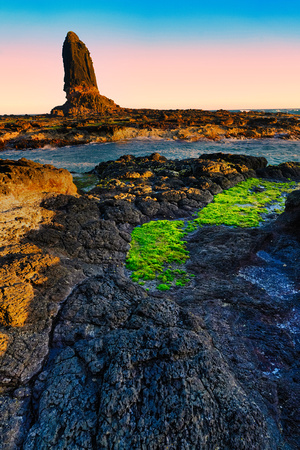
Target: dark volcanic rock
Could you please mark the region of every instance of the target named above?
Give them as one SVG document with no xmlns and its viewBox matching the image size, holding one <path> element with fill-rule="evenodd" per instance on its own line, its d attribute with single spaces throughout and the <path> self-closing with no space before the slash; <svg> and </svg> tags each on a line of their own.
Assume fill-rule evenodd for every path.
<svg viewBox="0 0 300 450">
<path fill-rule="evenodd" d="M 276 225 L 293 234 L 300 238 L 300 190 L 296 190 L 289 194 L 287 198 L 285 208 L 285 212 L 277 219 Z"/>
<path fill-rule="evenodd" d="M 26 450 L 52 447 L 71 448 L 79 444 L 83 448 L 156 449 L 169 447 L 182 449 L 213 448 L 243 449 L 258 448 L 271 449 L 274 439 L 269 436 L 266 423 L 258 406 L 237 381 L 198 318 L 169 299 L 151 297 L 119 273 L 93 278 L 81 286 L 69 297 L 55 331 L 54 346 L 58 354 L 46 372 L 42 374 L 43 383 L 38 382 L 35 390 L 39 403 L 36 422 L 29 432 L 24 446 Z"/>
<path fill-rule="evenodd" d="M 267 166 L 267 162 L 266 158 L 262 157 L 258 157 L 247 155 L 241 155 L 237 154 L 237 155 L 226 153 L 219 152 L 221 153 L 209 154 L 204 154 L 200 156 L 200 159 L 207 159 L 215 161 L 225 161 L 234 164 L 236 169 L 241 172 L 245 172 L 245 166 L 247 171 L 251 169 L 254 170 L 262 169 Z"/>
<path fill-rule="evenodd" d="M 285 162 L 287 163 L 282 163 L 278 165 L 271 165 L 266 167 L 262 169 L 257 169 L 257 175 L 261 177 L 267 178 L 282 179 L 287 178 L 296 180 L 300 179 L 300 162 Z"/>
<path fill-rule="evenodd" d="M 113 111 L 118 109 L 117 105 L 111 100 L 106 97 L 99 94 L 96 78 L 90 53 L 85 45 L 74 32 L 70 31 L 67 35 L 63 45 L 63 61 L 65 74 L 64 79 L 64 91 L 66 92 L 67 102 L 62 106 L 54 108 L 51 113 L 55 115 L 62 115 L 67 114 L 72 115 L 85 114 L 94 112 L 103 113 L 109 111 Z"/>
<path fill-rule="evenodd" d="M 255 169 L 266 166 L 267 162 L 264 158 L 257 158 L 250 156 L 225 154 L 221 153 L 204 155 L 197 159 L 171 160 L 157 153 L 142 157 L 135 157 L 131 155 L 125 155 L 114 161 L 101 162 L 93 171 L 99 178 L 99 185 L 90 192 L 102 199 L 101 208 L 105 217 L 118 222 L 128 222 L 132 224 L 137 224 L 145 221 L 148 217 L 167 218 L 186 217 L 197 208 L 202 208 L 213 200 L 213 195 L 217 194 L 256 174 Z M 137 214 L 137 208 L 144 216 Z"/>
<path fill-rule="evenodd" d="M 234 184 L 264 166 L 264 162 L 240 157 L 236 163 L 216 155 L 195 160 L 175 161 L 154 154 L 140 159 L 127 154 L 116 161 L 101 163 L 96 170 L 101 180 L 93 195 L 74 196 L 48 194 L 40 205 L 46 219 L 23 237 L 23 260 L 12 246 L 0 247 L 0 274 L 5 283 L 10 272 L 11 284 L 0 291 L 0 296 L 19 291 L 21 304 L 30 283 L 33 296 L 27 318 L 22 327 L 0 322 L 0 447 L 8 450 L 81 449 L 158 450 L 162 449 L 295 450 L 300 447 L 299 429 L 299 316 L 300 244 L 294 231 L 299 229 L 299 191 L 289 194 L 286 211 L 276 223 L 254 229 L 244 229 L 205 225 L 186 236 L 190 257 L 185 267 L 195 277 L 184 287 L 173 288 L 166 292 L 148 291 L 128 278 L 124 265 L 132 228 L 152 218 L 181 217 L 210 202 L 214 193 Z M 46 251 L 55 261 L 52 276 L 49 267 L 37 277 L 35 271 L 35 255 L 29 252 L 34 243 L 42 257 Z M 18 277 L 27 281 L 20 286 Z"/>
<path fill-rule="evenodd" d="M 77 86 L 88 87 L 94 87 L 98 89 L 92 61 L 89 51 L 83 42 L 79 40 L 78 36 L 74 32 L 70 31 L 67 35 L 63 45 L 63 61 L 65 74 L 64 79 L 64 91 L 68 94 L 69 89 L 79 87 Z"/>
</svg>

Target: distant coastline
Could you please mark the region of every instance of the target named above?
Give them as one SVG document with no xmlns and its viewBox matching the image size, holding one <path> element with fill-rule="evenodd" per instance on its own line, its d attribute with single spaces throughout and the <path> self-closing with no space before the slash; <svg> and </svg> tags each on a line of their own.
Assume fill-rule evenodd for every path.
<svg viewBox="0 0 300 450">
<path fill-rule="evenodd" d="M 286 114 L 293 114 L 300 115 L 300 108 L 285 108 L 279 109 L 281 108 L 267 109 L 248 109 L 244 108 L 246 109 L 238 109 L 228 110 L 231 112 L 247 112 L 251 111 L 255 112 L 259 112 L 259 111 L 267 113 L 278 113 L 278 112 Z"/>
<path fill-rule="evenodd" d="M 94 142 L 112 142 L 137 138 L 156 138 L 193 141 L 204 140 L 219 141 L 225 139 L 255 139 L 276 138 L 294 140 L 300 140 L 300 126 L 299 119 L 300 109 L 282 110 L 233 111 L 221 110 L 214 111 L 196 110 L 168 110 L 134 109 L 123 108 L 119 111 L 103 114 L 98 113 L 83 115 L 58 116 L 49 114 L 41 115 L 8 115 L 0 116 L 0 150 L 17 149 L 31 149 L 42 148 L 46 146 L 57 147 L 86 144 Z"/>
</svg>

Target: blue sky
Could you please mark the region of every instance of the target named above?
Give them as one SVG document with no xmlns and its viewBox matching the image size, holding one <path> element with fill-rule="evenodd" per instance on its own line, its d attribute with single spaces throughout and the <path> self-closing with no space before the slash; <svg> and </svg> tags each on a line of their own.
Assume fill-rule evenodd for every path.
<svg viewBox="0 0 300 450">
<path fill-rule="evenodd" d="M 124 15 L 133 15 L 140 18 L 159 17 L 169 16 L 178 17 L 184 17 L 196 15 L 213 15 L 263 18 L 276 17 L 280 19 L 283 17 L 299 17 L 299 2 L 292 0 L 288 0 L 284 2 L 279 0 L 267 0 L 261 1 L 257 0 L 249 1 L 227 1 L 215 0 L 210 2 L 197 0 L 191 1 L 166 0 L 138 1 L 124 1 L 124 0 L 104 2 L 99 1 L 77 2 L 67 0 L 63 1 L 54 0 L 50 2 L 32 1 L 18 1 L 2 2 L 1 10 L 14 12 L 19 11 L 28 12 L 51 13 L 54 15 L 63 12 L 69 12 L 73 10 L 109 13 L 118 13 Z"/>
<path fill-rule="evenodd" d="M 185 107 L 222 108 L 281 107 L 298 107 L 300 103 L 300 1 L 277 0 L 229 1 L 212 0 L 200 1 L 169 0 L 135 1 L 80 1 L 12 1 L 6 2 L 2 1 L 0 7 L 0 56 L 2 71 L 0 75 L 0 113 L 21 111 L 38 112 L 49 110 L 55 105 L 63 102 L 61 49 L 63 41 L 68 31 L 74 31 L 86 44 L 91 52 L 101 93 L 110 97 L 123 106 L 138 107 Z M 179 91 L 182 97 L 175 97 Z"/>
<path fill-rule="evenodd" d="M 17 1 L 3 2 L 0 9 L 2 18 L 1 23 L 2 30 L 13 30 L 18 36 L 18 25 L 22 31 L 31 23 L 32 30 L 41 27 L 53 27 L 53 34 L 64 22 L 73 23 L 87 29 L 92 28 L 98 29 L 126 30 L 130 34 L 138 34 L 151 37 L 155 34 L 171 36 L 175 39 L 177 34 L 186 31 L 186 36 L 180 36 L 186 39 L 204 36 L 211 36 L 215 32 L 218 36 L 224 33 L 233 37 L 239 32 L 245 37 L 256 39 L 256 34 L 273 37 L 285 37 L 300 38 L 300 7 L 297 1 L 260 0 L 246 1 L 180 1 L 176 0 L 170 1 L 111 1 L 107 2 L 95 1 L 79 2 L 54 0 L 50 2 L 30 1 Z"/>
</svg>

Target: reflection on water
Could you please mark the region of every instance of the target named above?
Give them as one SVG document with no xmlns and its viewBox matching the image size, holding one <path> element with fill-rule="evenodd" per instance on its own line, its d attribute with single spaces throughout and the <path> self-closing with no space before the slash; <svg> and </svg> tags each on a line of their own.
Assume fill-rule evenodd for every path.
<svg viewBox="0 0 300 450">
<path fill-rule="evenodd" d="M 285 141 L 278 139 L 256 140 L 229 140 L 217 142 L 209 141 L 199 141 L 195 142 L 145 139 L 144 140 L 136 139 L 136 140 L 91 144 L 59 148 L 49 148 L 29 150 L 15 150 L 0 152 L 1 159 L 18 159 L 24 157 L 31 160 L 45 164 L 52 164 L 57 167 L 61 167 L 74 172 L 86 172 L 92 169 L 101 161 L 114 160 L 125 154 L 132 154 L 136 156 L 143 156 L 150 153 L 157 152 L 169 158 L 174 159 L 196 158 L 203 154 L 221 152 L 259 156 L 264 156 L 268 160 L 269 164 L 277 164 L 287 161 L 300 161 L 300 141 Z"/>
<path fill-rule="evenodd" d="M 239 275 L 248 281 L 258 286 L 267 292 L 269 296 L 276 300 L 286 300 L 299 292 L 295 287 L 294 283 L 288 278 L 288 269 L 286 264 L 279 260 L 274 258 L 265 251 L 260 251 L 256 254 L 266 263 L 264 266 L 248 266 L 240 270 Z"/>
</svg>

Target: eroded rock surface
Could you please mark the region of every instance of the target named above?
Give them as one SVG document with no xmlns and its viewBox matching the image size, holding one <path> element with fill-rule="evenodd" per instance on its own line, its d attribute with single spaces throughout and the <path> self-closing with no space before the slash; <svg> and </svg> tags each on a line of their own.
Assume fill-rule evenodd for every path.
<svg viewBox="0 0 300 450">
<path fill-rule="evenodd" d="M 22 158 L 18 161 L 8 160 L 0 160 L 0 196 L 4 195 L 6 199 L 10 193 L 15 198 L 21 197 L 26 193 L 34 192 L 35 193 L 48 193 L 53 192 L 57 193 L 73 195 L 77 193 L 76 187 L 73 183 L 71 174 L 66 169 L 58 169 L 51 165 L 44 165 Z"/>
<path fill-rule="evenodd" d="M 263 415 L 253 399 L 248 398 L 243 388 L 233 375 L 219 352 L 214 346 L 200 319 L 168 298 L 153 298 L 124 278 L 121 272 L 91 279 L 72 294 L 65 305 L 54 336 L 54 345 L 59 354 L 48 372 L 39 401 L 38 420 L 31 430 L 26 440 L 25 449 L 47 448 L 58 445 L 66 449 L 78 444 L 85 448 L 104 448 L 152 449 L 163 448 L 201 448 L 204 444 L 208 448 L 220 445 L 220 434 L 224 448 L 271 448 L 271 441 Z M 54 399 L 63 397 L 63 403 L 56 408 Z M 49 424 L 49 413 L 53 419 Z M 41 389 L 41 382 L 36 384 Z"/>
<path fill-rule="evenodd" d="M 30 284 L 33 293 L 27 318 L 21 326 L 6 323 L 0 326 L 1 387 L 0 412 L 0 448 L 34 450 L 51 448 L 118 449 L 288 449 L 299 448 L 299 313 L 300 242 L 294 231 L 298 215 L 290 228 L 290 212 L 299 214 L 298 193 L 290 194 L 285 212 L 276 222 L 257 229 L 231 229 L 227 227 L 202 227 L 189 235 L 187 244 L 190 256 L 185 268 L 196 276 L 188 285 L 165 292 L 148 292 L 130 280 L 124 270 L 124 260 L 129 247 L 131 228 L 152 218 L 184 217 L 213 199 L 213 195 L 266 168 L 265 158 L 234 157 L 220 154 L 194 160 L 170 161 L 157 154 L 142 158 L 125 156 L 114 162 L 102 163 L 95 169 L 103 183 L 90 195 L 76 196 L 50 193 L 42 198 L 40 216 L 32 216 L 32 226 L 19 232 L 19 251 L 8 245 L 2 247 L 1 268 Z M 38 271 L 31 250 L 35 245 L 48 268 Z M 265 282 L 273 276 L 277 279 L 271 290 Z M 54 258 L 56 262 L 51 268 L 47 258 Z M 186 206 L 183 200 L 194 201 Z"/>
<path fill-rule="evenodd" d="M 167 219 L 187 217 L 198 208 L 202 208 L 213 200 L 213 196 L 250 177 L 256 176 L 256 170 L 264 171 L 267 165 L 266 158 L 245 157 L 220 153 L 212 155 L 201 155 L 198 159 L 170 160 L 156 153 L 143 157 L 135 157 L 131 155 L 125 155 L 117 160 L 100 163 L 93 171 L 100 178 L 98 186 L 90 192 L 101 200 L 99 205 L 104 218 L 120 222 L 134 224 L 142 223 L 153 217 Z M 300 167 L 295 163 L 300 177 Z"/>
<path fill-rule="evenodd" d="M 0 194 L 1 222 L 0 239 L 0 277 L 1 281 L 0 300 L 0 325 L 1 329 L 0 352 L 2 358 L 0 372 L 1 391 L 16 386 L 22 381 L 30 379 L 35 372 L 41 367 L 41 362 L 47 351 L 48 334 L 51 327 L 49 309 L 52 296 L 58 304 L 68 292 L 67 288 L 69 275 L 60 262 L 60 258 L 29 239 L 29 234 L 52 222 L 55 213 L 42 207 L 42 202 L 47 198 L 55 197 L 60 194 L 77 194 L 77 189 L 69 172 L 47 165 L 45 166 L 22 159 L 18 161 L 0 161 L 0 173 L 1 181 Z"/>
<path fill-rule="evenodd" d="M 67 35 L 64 42 L 62 52 L 64 68 L 64 91 L 66 92 L 67 102 L 62 106 L 54 108 L 51 113 L 55 115 L 82 115 L 93 112 L 96 113 L 105 113 L 119 109 L 113 100 L 99 94 L 96 78 L 90 53 L 85 45 L 74 32 L 70 31 Z"/>
<path fill-rule="evenodd" d="M 145 109 L 111 108 L 104 108 L 104 112 L 100 109 L 97 113 L 96 109 L 85 111 L 85 106 L 89 108 L 87 95 L 87 104 L 80 110 L 80 103 L 84 90 L 91 90 L 91 94 L 95 94 L 95 87 L 82 87 L 70 88 L 74 93 L 74 109 L 79 113 L 75 115 L 64 115 L 64 107 L 54 108 L 57 115 L 11 116 L 0 116 L 0 149 L 13 148 L 19 149 L 42 148 L 46 146 L 58 147 L 96 142 L 111 142 L 139 138 L 153 138 L 194 141 L 201 140 L 208 140 L 219 141 L 227 138 L 234 139 L 267 139 L 274 138 L 284 140 L 299 140 L 300 136 L 299 118 L 295 115 L 282 113 L 266 113 L 262 111 L 234 112 L 222 110 L 218 111 L 192 110 L 170 110 L 166 111 Z M 105 102 L 105 97 L 101 96 L 101 101 Z M 72 105 L 67 102 L 68 109 Z"/>
<path fill-rule="evenodd" d="M 277 226 L 282 227 L 286 231 L 295 235 L 299 238 L 300 236 L 300 190 L 296 190 L 288 195 L 285 206 L 285 214 L 279 218 L 277 222 Z"/>
</svg>

